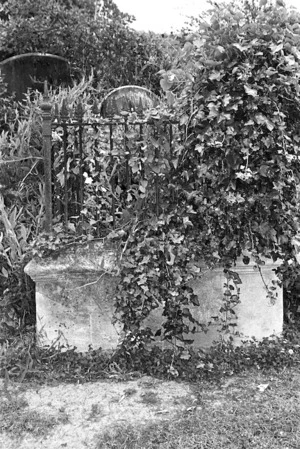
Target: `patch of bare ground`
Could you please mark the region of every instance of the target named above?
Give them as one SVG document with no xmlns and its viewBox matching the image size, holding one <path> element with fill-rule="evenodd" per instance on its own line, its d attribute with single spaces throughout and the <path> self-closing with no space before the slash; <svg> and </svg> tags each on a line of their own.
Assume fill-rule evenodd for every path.
<svg viewBox="0 0 300 449">
<path fill-rule="evenodd" d="M 31 387 L 24 390 L 17 385 L 11 384 L 5 393 L 3 386 L 1 396 L 2 412 L 6 406 L 6 414 L 10 415 L 12 419 L 5 418 L 0 425 L 0 447 L 7 449 L 47 449 L 70 448 L 75 449 L 94 448 L 100 435 L 124 425 L 144 426 L 148 423 L 171 419 L 176 415 L 189 407 L 194 398 L 192 390 L 188 384 L 171 381 L 167 382 L 145 377 L 139 379 L 125 382 L 105 381 L 81 384 L 62 384 L 54 386 L 43 386 L 36 389 Z"/>
<path fill-rule="evenodd" d="M 14 384 L 10 384 L 6 390 L 2 388 L 1 400 L 7 413 L 0 412 L 0 447 L 7 449 L 57 449 L 62 448 L 83 449 L 244 449 L 300 449 L 300 377 L 299 370 L 295 367 L 275 372 L 262 373 L 258 370 L 252 370 L 223 380 L 221 384 L 199 383 L 189 383 L 159 380 L 147 377 L 126 381 L 109 380 L 82 384 L 60 384 L 53 386 L 43 386 L 36 388 Z"/>
</svg>

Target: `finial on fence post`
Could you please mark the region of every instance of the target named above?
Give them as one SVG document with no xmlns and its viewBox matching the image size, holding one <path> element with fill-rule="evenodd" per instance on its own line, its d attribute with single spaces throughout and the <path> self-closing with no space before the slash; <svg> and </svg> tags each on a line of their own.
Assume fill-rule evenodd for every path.
<svg viewBox="0 0 300 449">
<path fill-rule="evenodd" d="M 43 148 L 44 170 L 45 196 L 44 200 L 45 202 L 45 223 L 44 228 L 47 233 L 52 233 L 52 178 L 51 155 L 51 149 L 52 145 L 51 140 L 51 119 L 52 121 L 51 112 L 52 106 L 49 100 L 47 79 L 44 82 L 44 89 L 43 100 L 40 106 L 42 113 L 42 130 Z"/>
</svg>

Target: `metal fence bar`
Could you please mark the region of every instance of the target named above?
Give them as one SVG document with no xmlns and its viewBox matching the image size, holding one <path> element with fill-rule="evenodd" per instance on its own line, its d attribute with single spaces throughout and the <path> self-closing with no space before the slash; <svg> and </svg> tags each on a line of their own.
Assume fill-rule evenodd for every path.
<svg viewBox="0 0 300 449">
<path fill-rule="evenodd" d="M 80 214 L 83 209 L 83 198 L 84 189 L 83 166 L 84 163 L 83 158 L 83 142 L 82 138 L 83 128 L 83 116 L 84 112 L 83 108 L 82 103 L 78 103 L 78 104 L 75 111 L 75 118 L 78 122 L 78 139 L 79 161 L 79 199 L 78 197 L 79 203 L 79 212 Z M 83 221 L 83 217 L 82 215 L 82 219 Z"/>
<path fill-rule="evenodd" d="M 56 217 L 62 213 L 66 227 L 71 216 L 72 225 L 81 227 L 80 223 L 82 220 L 83 229 L 88 229 L 99 237 L 111 226 L 116 227 L 117 223 L 117 215 L 123 207 L 135 207 L 135 201 L 141 201 L 136 192 L 143 192 L 138 183 L 148 177 L 144 165 L 145 148 L 149 145 L 150 156 L 154 150 L 154 163 L 159 170 L 160 155 L 171 161 L 174 157 L 174 139 L 178 138 L 177 123 L 167 123 L 162 130 L 157 127 L 155 122 L 143 120 L 140 116 L 138 120 L 132 121 L 126 116 L 121 120 L 112 116 L 109 120 L 98 119 L 95 121 L 83 120 L 84 115 L 82 105 L 78 105 L 71 120 L 69 109 L 64 101 L 59 117 L 56 110 L 56 119 L 53 123 L 52 128 L 62 127 L 62 141 L 59 145 L 56 161 L 56 166 L 52 168 L 54 176 L 53 190 L 55 197 L 60 199 L 60 208 L 53 202 L 51 188 L 48 203 L 54 209 L 47 212 L 47 225 L 51 227 L 53 210 Z M 161 177 L 163 173 L 154 172 L 151 176 L 154 187 L 153 195 L 147 197 L 147 202 L 158 217 L 162 210 Z M 84 131 L 91 127 L 95 128 L 99 133 L 93 143 L 85 148 L 87 135 Z M 43 128 L 45 119 L 51 124 L 51 104 L 43 108 Z M 48 138 L 47 145 L 50 149 L 47 153 L 51 161 L 51 130 L 48 122 Z M 102 175 L 102 163 L 107 164 L 108 156 L 108 178 Z M 110 197 L 100 198 L 107 188 L 107 180 L 110 185 Z M 85 206 L 84 201 L 87 191 L 89 200 L 86 204 L 87 212 L 86 218 L 81 212 Z M 131 157 L 134 165 L 137 160 L 140 165 L 138 171 L 131 169 Z M 157 143 L 153 146 L 151 142 L 153 137 Z M 127 204 L 131 194 L 132 204 Z M 171 188 L 170 195 L 174 195 L 174 189 Z M 122 144 L 120 153 L 118 145 Z M 50 189 L 52 185 L 50 176 Z M 90 175 L 93 180 L 91 185 Z M 44 149 L 46 144 L 44 139 Z"/>
<path fill-rule="evenodd" d="M 63 151 L 64 171 L 64 220 L 65 226 L 67 226 L 68 220 L 68 185 L 67 164 L 67 126 L 65 123 L 63 126 Z"/>
<path fill-rule="evenodd" d="M 172 159 L 173 155 L 173 126 L 171 122 L 169 125 L 169 138 L 170 154 L 170 159 Z"/>
<path fill-rule="evenodd" d="M 128 130 L 128 121 L 127 117 L 125 117 L 124 130 L 124 146 L 125 150 L 126 166 L 125 171 L 126 169 L 126 187 L 128 191 L 130 187 L 130 169 L 129 165 L 130 155 L 130 151 L 128 145 L 128 136 L 127 138 Z"/>
<path fill-rule="evenodd" d="M 81 124 L 79 126 L 79 162 L 80 166 L 79 167 L 80 187 L 79 198 L 80 208 L 80 212 L 82 211 L 83 207 L 83 199 L 84 187 L 83 168 L 83 155 L 82 140 L 82 136 L 83 128 Z"/>
<path fill-rule="evenodd" d="M 43 148 L 44 167 L 45 185 L 45 221 L 44 228 L 47 233 L 52 233 L 52 216 L 53 218 L 52 209 L 52 174 L 51 151 L 52 147 L 51 136 L 52 136 L 51 125 L 52 118 L 51 113 L 52 106 L 49 102 L 48 90 L 47 85 L 47 81 L 45 81 L 44 86 L 44 90 L 43 101 L 40 106 L 42 111 L 42 126 Z"/>
<path fill-rule="evenodd" d="M 68 134 L 67 125 L 67 121 L 69 117 L 68 111 L 65 100 L 64 100 L 62 105 L 61 112 L 61 125 L 63 129 L 63 156 L 64 178 L 64 194 L 63 198 L 64 208 L 64 223 L 66 227 L 68 223 L 68 186 L 67 163 L 67 144 Z"/>
<path fill-rule="evenodd" d="M 116 180 L 114 171 L 113 144 L 113 126 L 111 122 L 109 125 L 109 137 L 110 153 L 112 168 L 112 172 L 110 181 L 112 192 L 112 200 L 111 211 L 113 222 L 113 228 L 115 228 L 116 216 L 116 203 L 115 196 Z"/>
</svg>

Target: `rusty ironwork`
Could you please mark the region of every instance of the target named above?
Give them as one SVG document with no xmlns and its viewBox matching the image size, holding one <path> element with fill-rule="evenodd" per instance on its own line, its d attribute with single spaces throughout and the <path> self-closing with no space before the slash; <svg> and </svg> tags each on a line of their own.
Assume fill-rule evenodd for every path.
<svg viewBox="0 0 300 449">
<path fill-rule="evenodd" d="M 51 233 L 52 231 L 52 175 L 51 150 L 52 146 L 51 135 L 51 119 L 52 121 L 51 111 L 52 107 L 49 101 L 47 81 L 45 81 L 44 86 L 44 90 L 43 101 L 40 106 L 42 111 L 42 123 L 43 145 L 44 168 L 44 172 L 45 206 L 45 221 L 44 228 L 46 232 Z"/>
<path fill-rule="evenodd" d="M 149 147 L 145 144 L 146 138 L 160 146 L 160 139 L 164 141 L 168 159 L 172 159 L 174 135 L 178 136 L 178 126 L 171 123 L 165 127 L 162 139 L 157 131 L 155 121 L 150 122 L 144 119 L 141 108 L 133 119 L 129 118 L 130 113 L 104 119 L 99 116 L 97 104 L 92 105 L 93 120 L 85 120 L 85 112 L 81 103 L 77 104 L 73 112 L 64 100 L 61 106 L 50 104 L 46 89 L 41 107 L 43 112 L 43 143 L 45 162 L 45 203 L 46 211 L 45 230 L 51 233 L 53 217 L 57 220 L 62 220 L 67 228 L 72 229 L 80 224 L 83 233 L 88 222 L 92 223 L 96 236 L 103 236 L 103 227 L 116 227 L 123 211 L 137 199 L 140 180 L 146 178 L 146 169 L 143 163 Z M 160 173 L 155 173 L 153 183 L 155 191 L 152 200 L 153 209 L 158 216 L 161 212 Z M 160 155 L 158 146 L 153 145 L 153 160 L 158 159 Z M 134 164 L 137 159 L 139 167 L 135 169 Z M 55 138 L 51 139 L 51 129 Z M 110 223 L 106 223 L 108 217 L 110 217 Z M 53 109 L 53 118 L 50 114 Z"/>
</svg>

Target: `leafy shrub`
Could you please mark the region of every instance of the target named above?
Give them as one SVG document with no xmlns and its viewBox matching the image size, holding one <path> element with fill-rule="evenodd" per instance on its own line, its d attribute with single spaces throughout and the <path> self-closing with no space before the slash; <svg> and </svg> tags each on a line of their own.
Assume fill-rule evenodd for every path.
<svg viewBox="0 0 300 449">
<path fill-rule="evenodd" d="M 82 382 L 98 380 L 104 378 L 126 379 L 145 374 L 165 379 L 177 379 L 191 381 L 207 380 L 213 382 L 218 382 L 223 378 L 251 370 L 260 370 L 264 372 L 275 370 L 279 372 L 287 367 L 298 366 L 300 361 L 299 330 L 299 325 L 286 327 L 282 338 L 273 337 L 267 338 L 260 342 L 246 342 L 238 347 L 234 347 L 231 343 L 214 345 L 211 349 L 206 351 L 177 348 L 163 350 L 156 346 L 150 347 L 143 345 L 136 351 L 129 351 L 119 350 L 111 354 L 104 352 L 100 349 L 79 353 L 72 348 L 38 348 L 35 343 L 34 329 L 23 334 L 19 337 L 11 340 L 9 344 L 2 344 L 0 355 L 0 375 L 8 380 L 20 382 L 24 381 L 49 382 L 53 381 L 74 382 Z"/>
<path fill-rule="evenodd" d="M 135 84 L 148 87 L 159 92 L 159 82 L 158 69 L 167 68 L 172 58 L 173 49 L 176 45 L 176 40 L 151 33 L 141 33 L 129 28 L 133 19 L 130 15 L 121 12 L 113 1 L 109 0 L 102 1 L 66 2 L 51 0 L 46 3 L 42 0 L 26 0 L 21 4 L 16 0 L 7 0 L 0 15 L 0 21 L 2 32 L 0 36 L 0 56 L 1 60 L 15 55 L 32 52 L 45 52 L 65 57 L 70 63 L 75 74 L 88 75 L 94 69 L 94 84 L 99 85 L 101 89 L 109 89 L 127 84 Z"/>
<path fill-rule="evenodd" d="M 163 208 L 158 215 L 138 224 L 127 240 L 117 298 L 117 311 L 122 317 L 128 337 L 125 344 L 138 348 L 142 338 L 151 338 L 151 332 L 143 327 L 143 321 L 153 308 L 162 306 L 165 322 L 160 334 L 172 342 L 174 336 L 187 344 L 186 335 L 198 325 L 190 313 L 189 304 L 197 305 L 198 299 L 189 288 L 189 281 L 198 273 L 197 260 L 204 259 L 209 267 L 221 262 L 231 277 L 224 294 L 224 307 L 234 312 L 234 306 L 239 300 L 238 287 L 239 279 L 230 268 L 239 256 L 247 264 L 251 256 L 259 269 L 263 257 L 283 260 L 278 275 L 286 290 L 286 306 L 291 307 L 299 270 L 293 240 L 298 231 L 299 214 L 297 186 L 300 180 L 299 129 L 299 14 L 278 5 L 233 2 L 223 8 L 214 4 L 206 17 L 195 21 L 193 30 L 186 36 L 184 45 L 170 70 L 162 71 L 161 87 L 165 90 L 169 111 L 162 108 L 155 121 L 163 128 L 171 118 L 179 121 L 181 132 L 179 140 L 175 142 L 171 159 L 163 145 L 158 145 L 158 160 L 168 160 L 168 169 L 159 171 L 159 183 Z"/>
<path fill-rule="evenodd" d="M 187 179 L 185 190 L 189 192 L 189 200 L 196 213 L 203 217 L 202 227 L 211 250 L 216 250 L 220 257 L 239 255 L 245 248 L 270 257 L 285 257 L 292 253 L 291 240 L 297 230 L 296 222 L 298 215 L 296 186 L 299 182 L 299 88 L 299 55 L 298 12 L 271 6 L 260 8 L 252 7 L 247 2 L 242 5 L 232 3 L 226 8 L 215 7 L 210 12 L 209 22 L 197 22 L 198 29 L 188 37 L 177 62 L 171 71 L 163 74 L 162 85 L 173 100 L 182 125 L 186 127 L 185 158 L 182 168 Z"/>
<path fill-rule="evenodd" d="M 162 73 L 161 87 L 165 90 L 169 109 L 162 105 L 160 109 L 148 114 L 155 131 L 149 140 L 141 138 L 144 154 L 139 153 L 136 142 L 131 142 L 135 161 L 129 166 L 138 180 L 136 193 L 123 201 L 117 197 L 119 210 L 128 213 L 126 223 L 119 221 L 119 233 L 114 233 L 109 210 L 103 202 L 112 200 L 109 185 L 102 177 L 101 183 L 108 192 L 101 204 L 103 211 L 101 221 L 107 224 L 106 235 L 119 241 L 121 258 L 121 278 L 116 297 L 116 312 L 121 318 L 125 329 L 124 350 L 140 350 L 144 342 L 154 337 L 143 322 L 154 308 L 162 307 L 165 322 L 157 334 L 172 342 L 181 340 L 182 344 L 188 344 L 187 335 L 194 332 L 200 325 L 190 311 L 190 306 L 199 305 L 199 299 L 188 284 L 200 272 L 198 261 L 203 258 L 210 268 L 221 262 L 226 271 L 227 280 L 222 311 L 231 311 L 239 301 L 239 278 L 231 268 L 237 257 L 242 256 L 247 263 L 249 251 L 259 269 L 262 256 L 285 261 L 280 275 L 283 281 L 288 268 L 295 266 L 295 253 L 292 242 L 298 227 L 297 186 L 300 176 L 297 120 L 299 109 L 299 67 L 297 14 L 271 6 L 257 8 L 246 3 L 242 6 L 233 4 L 228 8 L 212 8 L 209 20 L 198 24 L 199 29 L 188 36 L 171 69 Z M 103 139 L 103 154 L 100 161 L 103 175 L 109 179 L 112 172 L 107 136 L 92 130 L 85 142 L 87 175 L 94 181 L 99 174 L 92 162 L 97 141 Z M 78 94 L 82 92 L 85 118 L 92 118 L 93 96 L 81 86 L 52 96 L 62 107 L 63 99 L 79 107 Z M 172 121 L 179 121 L 179 131 L 170 144 L 165 137 L 165 131 Z M 61 232 L 61 219 L 57 217 L 58 240 L 50 240 L 49 247 L 53 248 L 69 238 L 66 232 Z M 92 220 L 97 221 L 92 206 L 87 212 L 88 223 L 93 227 Z M 63 176 L 60 148 L 55 163 Z M 74 157 L 75 141 L 70 138 L 70 150 Z M 125 155 L 117 154 L 116 159 L 120 167 Z M 70 176 L 76 177 L 75 169 L 70 162 Z M 96 182 L 89 193 L 91 197 L 95 194 Z M 76 238 L 77 227 L 73 226 L 72 238 Z M 147 162 L 149 170 L 143 170 Z M 140 208 L 134 207 L 139 202 Z"/>
</svg>

